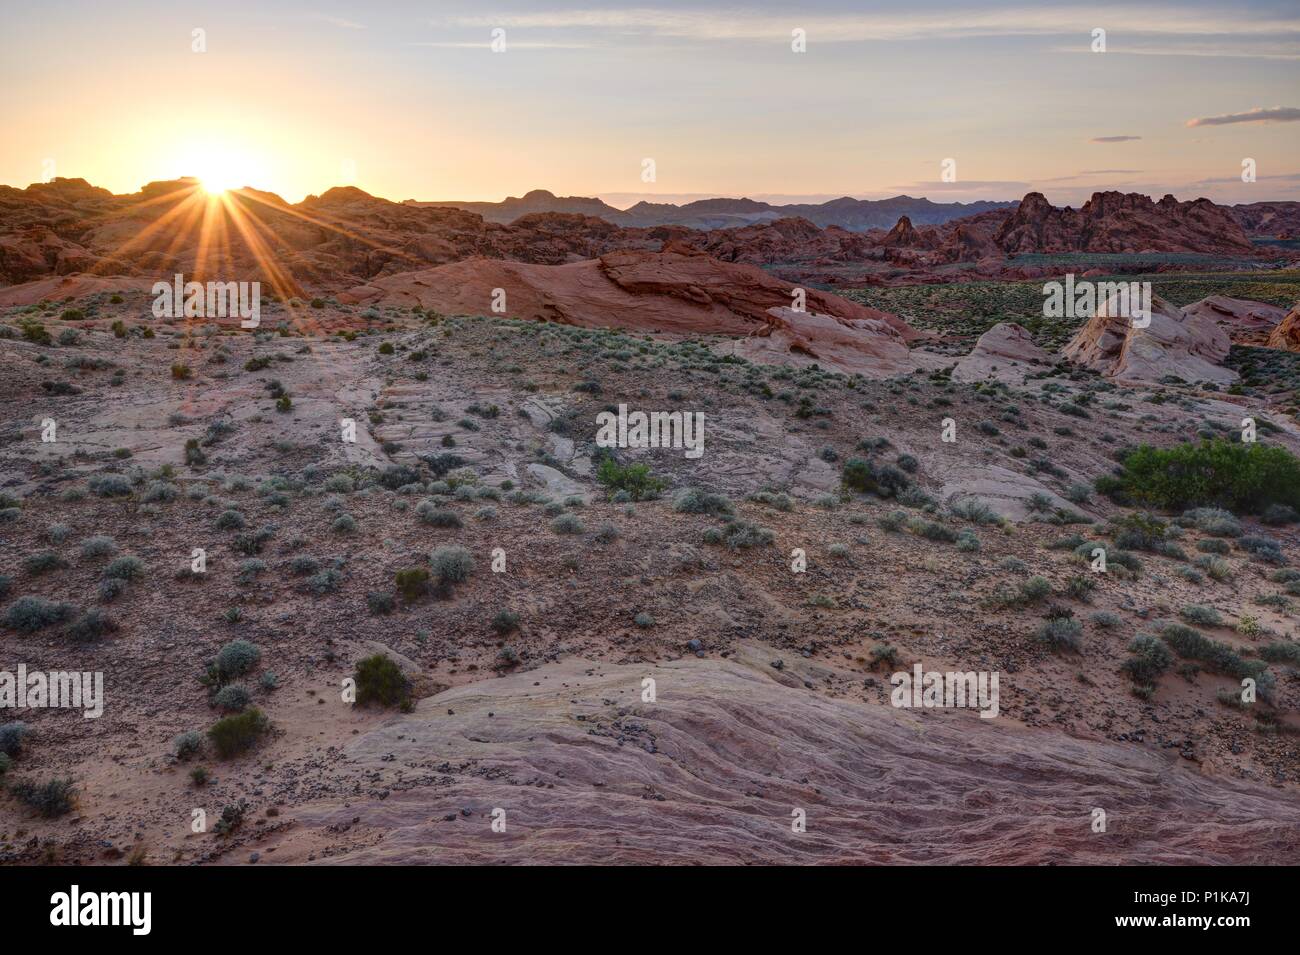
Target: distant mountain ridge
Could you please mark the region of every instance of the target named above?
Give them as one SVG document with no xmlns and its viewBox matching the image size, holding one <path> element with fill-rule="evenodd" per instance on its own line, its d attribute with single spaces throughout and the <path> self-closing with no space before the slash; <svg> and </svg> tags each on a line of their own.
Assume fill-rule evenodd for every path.
<svg viewBox="0 0 1300 955">
<path fill-rule="evenodd" d="M 487 221 L 508 224 L 525 215 L 544 213 L 563 213 L 593 216 L 623 227 L 681 226 L 702 230 L 720 229 L 768 222 L 783 218 L 801 217 L 823 228 L 834 226 L 855 232 L 892 228 L 903 215 L 919 225 L 934 225 L 992 210 L 1013 208 L 1017 201 L 936 202 L 904 195 L 880 200 L 862 200 L 844 197 L 820 203 L 778 205 L 746 198 L 708 198 L 680 205 L 642 201 L 622 211 L 595 197 L 559 197 L 546 190 L 531 190 L 522 197 L 509 197 L 501 202 L 423 201 L 408 200 L 403 204 L 461 209 L 479 214 Z"/>
</svg>

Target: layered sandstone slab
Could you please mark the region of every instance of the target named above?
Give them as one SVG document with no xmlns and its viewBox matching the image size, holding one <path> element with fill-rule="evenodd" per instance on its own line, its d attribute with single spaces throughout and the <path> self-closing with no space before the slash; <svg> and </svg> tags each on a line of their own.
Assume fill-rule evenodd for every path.
<svg viewBox="0 0 1300 955">
<path fill-rule="evenodd" d="M 744 643 L 733 657 L 623 666 L 572 658 L 525 672 L 447 690 L 342 747 L 341 762 L 361 779 L 400 771 L 406 783 L 298 807 L 295 826 L 270 861 L 300 862 L 345 831 L 351 846 L 316 857 L 327 863 L 622 863 L 655 864 L 836 863 L 1063 864 L 1285 863 L 1300 849 L 1300 805 L 1284 791 L 1213 778 L 1185 766 L 1175 754 L 978 717 L 974 710 L 908 710 L 810 692 L 803 683 L 825 679 L 824 665 L 787 655 L 782 670 L 772 668 L 773 650 Z M 1107 833 L 1092 832 L 1095 808 L 1106 812 Z M 646 678 L 654 681 L 655 703 L 642 701 Z M 802 813 L 807 831 L 792 832 L 792 820 Z"/>
<path fill-rule="evenodd" d="M 1231 383 L 1238 378 L 1237 373 L 1219 364 L 1227 357 L 1232 342 L 1214 319 L 1199 315 L 1186 315 L 1174 305 L 1157 296 L 1152 298 L 1149 320 L 1125 315 L 1116 296 L 1098 306 L 1097 313 L 1062 350 L 1062 356 L 1072 362 L 1083 365 L 1116 380 L 1141 384 L 1153 384 L 1168 376 L 1175 376 L 1187 382 Z"/>
<path fill-rule="evenodd" d="M 952 373 L 952 380 L 964 382 L 994 380 L 1017 384 L 1022 384 L 1026 376 L 1050 368 L 1053 363 L 1052 358 L 1046 351 L 1035 345 L 1029 332 L 1021 326 L 1013 323 L 999 323 L 980 337 L 969 355 L 959 361 Z"/>
</svg>

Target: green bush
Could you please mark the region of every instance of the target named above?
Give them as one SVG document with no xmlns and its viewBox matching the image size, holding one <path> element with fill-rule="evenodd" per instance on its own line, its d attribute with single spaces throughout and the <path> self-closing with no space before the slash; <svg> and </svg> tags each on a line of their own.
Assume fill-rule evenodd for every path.
<svg viewBox="0 0 1300 955">
<path fill-rule="evenodd" d="M 354 674 L 356 689 L 356 704 L 365 706 L 375 702 L 382 706 L 400 706 L 409 702 L 411 688 L 410 683 L 397 664 L 384 654 L 375 654 L 358 662 Z"/>
<path fill-rule="evenodd" d="M 597 480 L 608 489 L 612 495 L 618 492 L 625 492 L 632 501 L 656 498 L 667 485 L 663 480 L 652 475 L 649 466 L 645 464 L 620 465 L 611 457 L 606 457 L 601 463 L 597 472 Z"/>
<path fill-rule="evenodd" d="M 1168 509 L 1215 507 L 1251 514 L 1261 513 L 1274 504 L 1300 508 L 1300 460 L 1282 448 L 1255 443 L 1238 443 L 1216 438 L 1197 444 L 1184 444 L 1171 448 L 1139 447 L 1124 457 L 1120 483 L 1121 492 L 1131 500 Z"/>
<path fill-rule="evenodd" d="M 422 567 L 411 567 L 397 571 L 395 575 L 395 584 L 398 591 L 406 601 L 411 602 L 416 600 L 428 592 L 430 577 L 430 572 Z"/>
<path fill-rule="evenodd" d="M 1165 643 L 1153 636 L 1146 634 L 1139 634 L 1128 647 L 1132 656 L 1122 664 L 1121 669 L 1136 683 L 1143 686 L 1150 686 L 1173 664 L 1173 657 Z"/>
<path fill-rule="evenodd" d="M 890 498 L 907 489 L 912 483 L 903 471 L 889 465 L 877 466 L 866 460 L 857 457 L 846 460 L 841 475 L 841 481 L 844 487 L 860 493 L 871 493 L 883 498 Z"/>
<path fill-rule="evenodd" d="M 224 759 L 237 755 L 253 747 L 270 729 L 269 721 L 259 708 L 253 707 L 240 713 L 224 717 L 216 722 L 208 731 L 208 735 L 218 755 Z"/>
</svg>

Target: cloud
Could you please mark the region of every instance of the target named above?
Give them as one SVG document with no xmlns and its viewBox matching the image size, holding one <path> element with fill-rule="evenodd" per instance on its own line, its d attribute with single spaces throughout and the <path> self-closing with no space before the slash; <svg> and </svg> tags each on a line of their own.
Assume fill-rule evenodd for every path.
<svg viewBox="0 0 1300 955">
<path fill-rule="evenodd" d="M 1300 108 L 1288 107 L 1276 107 L 1268 108 L 1258 107 L 1245 112 L 1190 119 L 1186 123 L 1186 127 L 1210 126 L 1257 122 L 1271 123 L 1276 122 L 1291 122 L 1300 121 Z"/>
<path fill-rule="evenodd" d="M 1142 136 L 1124 135 L 1115 135 L 1117 136 L 1094 137 L 1088 142 L 1097 143 L 1118 143 L 1131 141 L 1142 140 Z"/>
<path fill-rule="evenodd" d="M 1300 32 L 1300 17 L 1292 14 L 1248 16 L 1166 3 L 1097 9 L 1095 5 L 1081 4 L 1052 8 L 1027 4 L 981 9 L 964 6 L 930 12 L 795 12 L 776 14 L 753 9 L 733 8 L 694 9 L 641 7 L 622 9 L 561 9 L 490 15 L 479 14 L 443 17 L 430 22 L 440 27 L 594 30 L 616 35 L 631 34 L 702 41 L 739 41 L 788 42 L 793 28 L 806 29 L 809 44 L 903 39 L 986 36 L 1079 36 L 1081 49 L 1087 50 L 1092 29 L 1103 12 L 1107 30 L 1115 36 L 1147 34 L 1162 38 L 1248 37 L 1269 38 Z"/>
<path fill-rule="evenodd" d="M 1190 185 L 1235 184 L 1241 182 L 1240 175 L 1231 177 L 1209 178 L 1195 181 Z M 1290 173 L 1286 174 L 1267 175 L 1257 177 L 1259 181 L 1300 182 L 1300 173 Z"/>
</svg>

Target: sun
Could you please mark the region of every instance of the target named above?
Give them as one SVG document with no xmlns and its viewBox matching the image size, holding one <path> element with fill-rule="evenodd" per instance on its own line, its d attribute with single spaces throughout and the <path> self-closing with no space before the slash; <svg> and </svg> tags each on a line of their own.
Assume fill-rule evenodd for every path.
<svg viewBox="0 0 1300 955">
<path fill-rule="evenodd" d="M 227 192 L 249 186 L 265 187 L 264 165 L 252 154 L 218 144 L 196 144 L 186 151 L 177 165 L 183 174 L 196 177 L 203 191 L 210 196 L 217 197 Z"/>
</svg>

